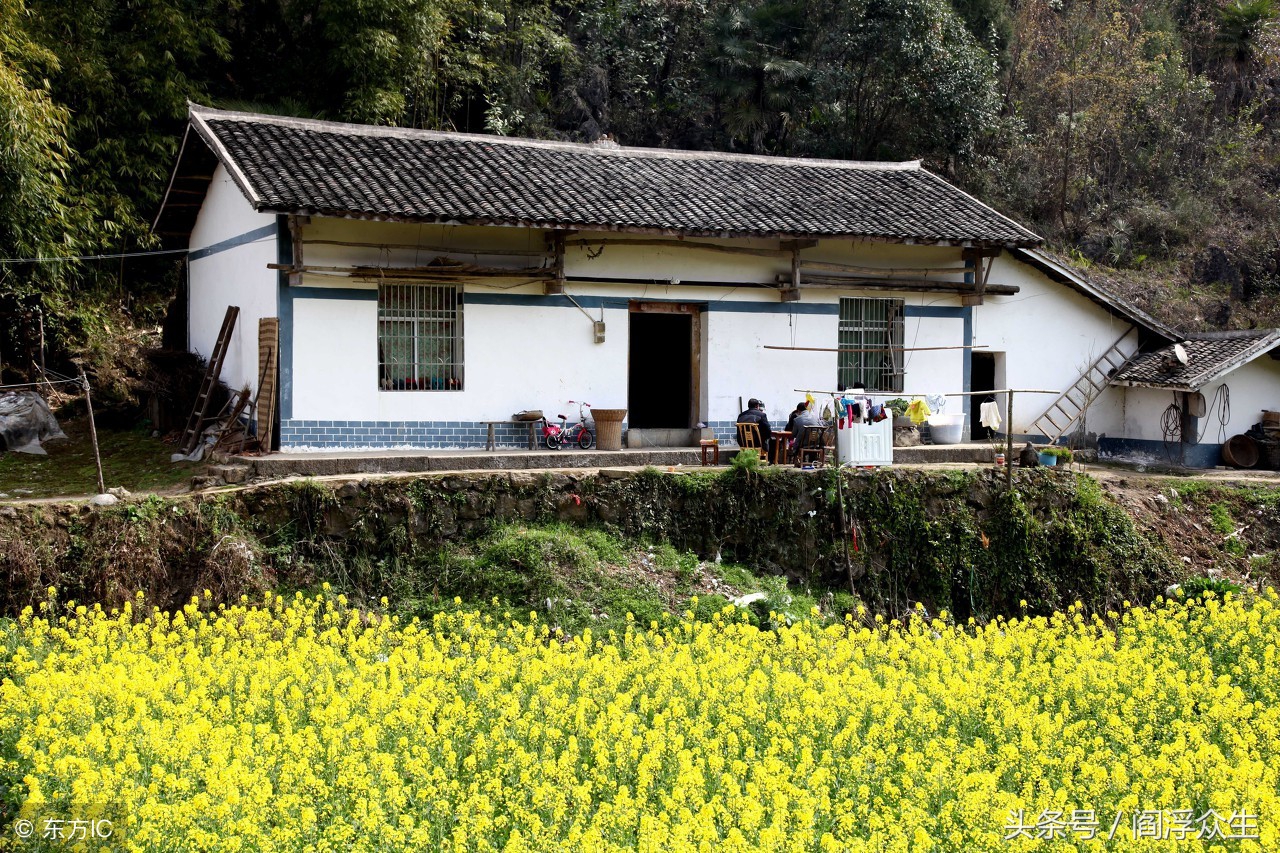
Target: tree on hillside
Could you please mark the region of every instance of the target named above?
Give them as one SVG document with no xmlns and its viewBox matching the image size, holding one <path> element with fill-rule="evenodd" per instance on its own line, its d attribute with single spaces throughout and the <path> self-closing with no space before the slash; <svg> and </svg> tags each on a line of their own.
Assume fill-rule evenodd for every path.
<svg viewBox="0 0 1280 853">
<path fill-rule="evenodd" d="M 708 63 L 708 80 L 721 137 L 730 148 L 743 148 L 756 154 L 785 153 L 789 150 L 789 132 L 803 122 L 812 68 L 806 63 L 806 9 L 802 1 L 767 0 L 752 4 L 725 5 L 711 24 Z"/>
<path fill-rule="evenodd" d="M 1205 82 L 1189 76 L 1175 36 L 1167 31 L 1147 28 L 1143 19 L 1118 0 L 1064 4 L 1051 0 L 1031 0 L 1020 7 L 1006 83 L 1006 116 L 1016 118 L 1015 129 L 998 155 L 1000 180 L 991 189 L 997 201 L 1048 226 L 1050 235 L 1074 244 L 1097 228 L 1108 229 L 1103 252 L 1113 264 L 1123 262 L 1131 253 L 1133 221 L 1125 219 L 1134 202 L 1163 198 L 1194 162 L 1196 146 L 1189 141 L 1196 125 L 1204 120 L 1208 94 Z"/>
<path fill-rule="evenodd" d="M 567 134 L 590 141 L 607 131 L 624 144 L 690 148 L 712 147 L 713 122 L 706 68 L 709 30 L 723 0 L 584 0 L 566 6 L 566 33 L 576 51 L 568 66 L 558 127 Z"/>
<path fill-rule="evenodd" d="M 67 140 L 73 153 L 69 180 L 81 202 L 93 210 L 102 249 L 118 251 L 147 243 L 149 226 L 166 183 L 186 115 L 188 99 L 199 99 L 205 92 L 205 80 L 215 74 L 228 46 L 217 28 L 222 4 L 214 0 L 138 0 L 125 4 L 110 0 L 30 0 L 34 37 L 58 56 L 58 67 L 49 74 L 51 96 L 70 111 Z"/>
<path fill-rule="evenodd" d="M 40 356 L 40 330 L 46 317 L 56 324 L 57 310 L 65 298 L 67 263 L 28 263 L 26 259 L 58 257 L 77 253 L 84 244 L 81 232 L 86 220 L 71 201 L 67 186 L 70 153 L 66 144 L 67 110 L 52 101 L 45 76 L 57 69 L 57 57 L 34 42 L 28 35 L 29 14 L 20 0 L 0 0 L 0 259 L 0 315 L 7 319 L 0 327 L 0 382 L 5 378 L 4 368 L 25 372 Z"/>
<path fill-rule="evenodd" d="M 1274 0 L 1236 0 L 1218 9 L 1213 49 L 1216 68 L 1226 102 L 1235 110 L 1255 97 L 1267 69 L 1274 72 L 1277 60 L 1275 34 L 1277 10 Z"/>
<path fill-rule="evenodd" d="M 229 11 L 227 28 L 231 56 L 227 81 L 213 89 L 216 96 L 237 101 L 274 104 L 287 99 L 306 114 L 333 120 L 439 129 L 537 134 L 546 130 L 549 80 L 570 47 L 547 0 L 249 0 Z"/>
<path fill-rule="evenodd" d="M 922 157 L 946 166 L 968 158 L 996 115 L 995 63 L 946 3 L 936 0 L 816 0 L 809 13 L 814 104 L 804 133 L 803 152 L 820 156 L 859 159 L 897 159 Z"/>
</svg>

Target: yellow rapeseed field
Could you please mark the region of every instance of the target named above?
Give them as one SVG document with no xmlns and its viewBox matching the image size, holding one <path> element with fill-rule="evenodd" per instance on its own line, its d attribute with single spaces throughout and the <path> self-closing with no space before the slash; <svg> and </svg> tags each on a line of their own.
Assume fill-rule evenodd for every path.
<svg viewBox="0 0 1280 853">
<path fill-rule="evenodd" d="M 905 625 L 858 621 L 760 631 L 731 616 L 558 640 L 538 621 L 461 613 L 420 625 L 360 611 L 331 595 L 212 608 L 197 602 L 170 616 L 138 604 L 117 614 L 86 607 L 28 612 L 17 622 L 0 691 L 0 793 L 11 784 L 1 847 L 24 848 L 12 825 L 37 834 L 92 814 L 109 819 L 110 847 L 140 850 L 813 850 L 817 851 L 1280 850 L 1280 681 L 1277 677 L 1280 600 L 1270 591 L 1254 598 L 1130 609 L 1105 621 L 1072 612 L 973 626 L 916 617 Z"/>
</svg>

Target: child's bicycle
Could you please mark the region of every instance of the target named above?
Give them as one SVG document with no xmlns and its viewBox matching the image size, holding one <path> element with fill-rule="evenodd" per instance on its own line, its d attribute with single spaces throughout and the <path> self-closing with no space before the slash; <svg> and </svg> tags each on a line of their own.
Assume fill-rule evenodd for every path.
<svg viewBox="0 0 1280 853">
<path fill-rule="evenodd" d="M 590 404 L 583 402 L 579 402 L 579 421 L 571 427 L 567 425 L 567 417 L 564 413 L 559 415 L 560 425 L 552 424 L 544 417 L 542 430 L 543 440 L 547 448 L 554 450 L 561 449 L 567 444 L 577 444 L 579 448 L 586 450 L 591 448 L 595 442 L 595 438 L 587 424 L 584 408 L 590 408 Z M 576 401 L 569 400 L 571 404 Z"/>
</svg>

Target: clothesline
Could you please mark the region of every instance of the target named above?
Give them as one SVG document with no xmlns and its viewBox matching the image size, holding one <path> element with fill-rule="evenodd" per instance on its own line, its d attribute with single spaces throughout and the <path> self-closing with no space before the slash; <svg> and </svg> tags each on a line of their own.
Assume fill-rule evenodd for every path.
<svg viewBox="0 0 1280 853">
<path fill-rule="evenodd" d="M 979 391 L 944 393 L 940 396 L 979 396 L 991 394 L 1014 393 L 1060 394 L 1061 391 L 1033 389 L 995 389 Z"/>
<path fill-rule="evenodd" d="M 851 353 L 883 353 L 887 350 L 883 347 L 873 348 L 835 348 L 762 345 L 763 349 L 790 351 Z M 952 346 L 915 347 L 894 348 L 895 351 L 904 352 L 954 350 L 989 348 L 989 345 L 954 345 Z"/>
<path fill-rule="evenodd" d="M 849 393 L 854 389 L 848 389 L 845 391 L 838 391 L 807 389 L 793 389 L 794 393 L 819 394 L 837 396 L 841 396 Z M 865 391 L 860 391 L 858 396 L 874 397 L 878 396 L 885 397 L 896 397 L 905 396 L 900 393 L 871 392 Z"/>
<path fill-rule="evenodd" d="M 80 378 L 71 378 L 73 379 L 50 380 L 34 383 L 24 383 L 8 385 L 0 385 L 0 390 L 5 390 L 27 388 L 37 388 L 49 385 L 64 384 L 81 384 Z"/>
</svg>

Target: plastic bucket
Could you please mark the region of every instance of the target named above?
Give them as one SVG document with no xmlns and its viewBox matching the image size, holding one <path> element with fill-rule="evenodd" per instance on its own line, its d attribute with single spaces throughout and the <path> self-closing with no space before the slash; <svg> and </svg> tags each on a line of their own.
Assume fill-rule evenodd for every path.
<svg viewBox="0 0 1280 853">
<path fill-rule="evenodd" d="M 963 443 L 964 437 L 964 429 L 967 416 L 963 413 L 957 414 L 937 414 L 929 416 L 928 421 L 930 428 L 933 444 L 942 445 Z"/>
</svg>

